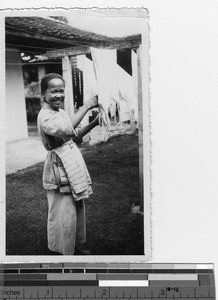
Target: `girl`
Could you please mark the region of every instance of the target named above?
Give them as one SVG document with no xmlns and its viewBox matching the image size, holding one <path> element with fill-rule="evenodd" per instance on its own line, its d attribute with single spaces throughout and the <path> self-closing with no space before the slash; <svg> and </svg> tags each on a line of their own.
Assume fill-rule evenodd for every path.
<svg viewBox="0 0 218 300">
<path fill-rule="evenodd" d="M 44 76 L 41 82 L 41 94 L 44 101 L 44 104 L 38 115 L 38 129 L 44 146 L 48 151 L 44 166 L 43 177 L 43 186 L 46 190 L 48 203 L 48 220 L 47 224 L 48 242 L 48 248 L 52 251 L 60 253 L 64 255 L 83 254 L 90 254 L 84 246 L 86 239 L 85 210 L 84 199 L 89 197 L 92 192 L 91 185 L 91 180 L 83 158 L 75 143 L 78 140 L 98 124 L 98 116 L 90 123 L 79 131 L 75 130 L 85 115 L 89 110 L 98 106 L 98 99 L 96 95 L 85 103 L 75 115 L 70 119 L 66 112 L 61 108 L 64 101 L 65 84 L 63 78 L 59 74 L 51 73 Z"/>
</svg>

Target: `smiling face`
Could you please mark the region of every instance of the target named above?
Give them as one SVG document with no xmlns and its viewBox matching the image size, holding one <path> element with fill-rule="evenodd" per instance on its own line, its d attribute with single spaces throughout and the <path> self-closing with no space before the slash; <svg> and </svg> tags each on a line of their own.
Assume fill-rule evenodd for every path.
<svg viewBox="0 0 218 300">
<path fill-rule="evenodd" d="M 54 78 L 50 80 L 49 80 L 47 88 L 43 95 L 44 101 L 49 104 L 52 109 L 57 110 L 63 106 L 63 104 L 65 96 L 65 87 L 63 81 L 59 78 Z"/>
</svg>

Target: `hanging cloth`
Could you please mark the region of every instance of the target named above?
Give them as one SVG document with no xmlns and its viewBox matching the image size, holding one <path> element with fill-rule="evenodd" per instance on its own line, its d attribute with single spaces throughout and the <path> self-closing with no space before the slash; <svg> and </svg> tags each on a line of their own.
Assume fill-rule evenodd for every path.
<svg viewBox="0 0 218 300">
<path fill-rule="evenodd" d="M 78 56 L 77 57 L 77 65 L 80 70 L 82 70 L 83 74 L 83 102 L 86 103 L 87 101 L 98 93 L 96 80 L 95 78 L 95 74 L 92 61 L 84 55 L 80 55 Z M 85 116 L 81 122 L 81 123 L 83 126 L 87 125 L 89 121 L 89 117 L 92 115 L 92 111 L 88 111 L 88 112 Z"/>
<path fill-rule="evenodd" d="M 99 94 L 96 75 L 93 62 L 90 58 L 85 55 L 79 55 L 81 56 L 77 56 L 77 62 L 78 68 L 82 70 L 83 72 L 83 98 L 85 104 L 90 98 L 91 98 L 96 95 L 100 95 Z M 99 126 L 96 127 L 90 132 L 88 137 L 89 143 L 93 145 L 99 143 L 103 141 L 107 141 L 109 136 L 108 126 L 108 122 L 107 118 L 105 121 L 106 116 L 104 109 L 101 104 L 100 108 L 94 108 L 91 110 L 89 110 L 83 119 L 81 123 L 81 125 L 86 126 L 89 122 L 89 117 L 92 117 L 93 113 L 93 111 L 99 112 Z"/>
<path fill-rule="evenodd" d="M 100 106 L 99 110 L 101 122 L 101 127 L 102 133 L 101 140 L 106 141 L 113 130 L 110 124 L 108 112 L 111 111 L 111 104 L 116 106 L 118 112 L 119 120 L 116 124 L 123 133 L 133 133 L 135 130 L 135 120 L 138 116 L 137 109 L 138 109 L 135 82 L 136 84 L 137 65 L 135 65 L 137 61 L 135 53 L 131 53 L 132 72 L 132 76 L 129 74 L 121 67 L 117 63 L 117 51 L 115 50 L 98 49 L 91 47 L 91 54 L 93 62 L 94 72 L 97 85 L 97 91 Z M 130 124 L 124 123 L 126 122 L 130 122 Z"/>
<path fill-rule="evenodd" d="M 91 47 L 91 52 L 97 84 L 98 91 L 98 95 L 100 107 L 100 113 L 102 121 L 102 126 L 108 131 L 110 128 L 110 120 L 108 114 L 111 102 L 111 92 L 112 84 L 111 79 L 113 78 L 115 69 L 116 61 L 116 51 L 114 50 L 106 50 L 98 49 Z"/>
<path fill-rule="evenodd" d="M 118 103 L 119 121 L 120 130 L 124 134 L 130 134 L 134 133 L 136 129 L 135 122 L 135 112 L 137 105 L 136 93 L 135 88 L 135 83 L 134 78 L 121 67 L 117 63 L 114 73 L 113 80 L 112 99 Z"/>
</svg>

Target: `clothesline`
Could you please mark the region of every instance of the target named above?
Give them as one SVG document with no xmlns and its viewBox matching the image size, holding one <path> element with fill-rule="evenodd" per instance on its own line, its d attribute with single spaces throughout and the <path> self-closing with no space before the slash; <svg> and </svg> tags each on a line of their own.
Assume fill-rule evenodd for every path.
<svg viewBox="0 0 218 300">
<path fill-rule="evenodd" d="M 101 133 L 100 141 L 106 141 L 111 134 L 115 131 L 123 132 L 127 131 L 133 132 L 136 128 L 135 122 L 137 121 L 138 117 L 137 88 L 137 58 L 135 52 L 131 51 L 132 76 L 130 75 L 117 64 L 116 54 L 116 50 L 104 50 L 93 48 L 91 48 L 91 53 L 92 61 L 84 55 L 77 58 L 77 66 L 83 71 L 84 101 L 85 102 L 91 97 L 97 94 L 101 105 L 100 114 L 102 116 Z M 110 119 L 108 113 L 112 111 L 111 117 L 116 117 L 116 129 L 112 128 Z M 129 122 L 128 126 L 124 126 L 124 122 Z"/>
</svg>

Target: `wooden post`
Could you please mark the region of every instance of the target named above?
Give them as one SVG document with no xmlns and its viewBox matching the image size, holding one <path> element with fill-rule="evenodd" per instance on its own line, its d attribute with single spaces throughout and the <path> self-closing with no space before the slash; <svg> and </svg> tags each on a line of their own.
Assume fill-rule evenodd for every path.
<svg viewBox="0 0 218 300">
<path fill-rule="evenodd" d="M 142 73 L 141 60 L 141 56 L 142 46 L 140 45 L 137 49 L 137 61 L 138 81 L 138 121 L 139 147 L 139 174 L 140 194 L 140 211 L 143 212 L 144 204 L 144 193 L 143 166 L 143 106 L 142 87 Z"/>
<path fill-rule="evenodd" d="M 73 89 L 72 74 L 72 70 L 71 61 L 69 56 L 64 56 L 62 59 L 62 71 L 63 77 L 65 81 L 65 96 L 64 107 L 71 119 L 74 114 L 74 104 Z"/>
</svg>

